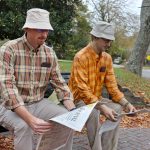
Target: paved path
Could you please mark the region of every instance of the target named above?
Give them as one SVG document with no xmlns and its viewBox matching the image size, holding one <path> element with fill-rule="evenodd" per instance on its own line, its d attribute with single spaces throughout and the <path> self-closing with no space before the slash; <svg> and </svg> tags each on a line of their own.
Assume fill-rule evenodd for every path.
<svg viewBox="0 0 150 150">
<path fill-rule="evenodd" d="M 120 131 L 120 136 L 119 140 L 118 149 L 116 150 L 150 150 L 150 128 L 135 128 L 125 129 L 121 128 Z M 89 146 L 88 140 L 86 136 L 81 134 L 78 134 L 74 136 L 74 139 L 73 150 L 91 150 Z"/>
<path fill-rule="evenodd" d="M 121 129 L 120 132 L 120 137 L 119 141 L 118 150 L 150 150 L 150 128 L 133 128 L 129 129 Z"/>
<path fill-rule="evenodd" d="M 120 131 L 120 135 L 119 139 L 118 148 L 117 150 L 150 150 L 150 128 L 121 128 Z M 89 144 L 86 134 L 75 133 L 73 143 L 73 150 L 91 150 Z M 7 136 L 7 135 L 11 134 L 8 132 L 2 133 Z"/>
<path fill-rule="evenodd" d="M 150 79 L 150 69 L 143 69 L 142 72 L 142 77 L 149 79 Z"/>
<path fill-rule="evenodd" d="M 86 136 L 82 134 L 78 134 L 74 136 L 73 145 L 73 150 L 91 150 L 89 144 L 87 137 L 88 136 Z"/>
</svg>

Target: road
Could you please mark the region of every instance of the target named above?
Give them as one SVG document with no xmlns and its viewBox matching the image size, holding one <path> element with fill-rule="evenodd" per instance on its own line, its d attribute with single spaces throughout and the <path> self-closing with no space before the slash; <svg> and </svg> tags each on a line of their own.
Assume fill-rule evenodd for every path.
<svg viewBox="0 0 150 150">
<path fill-rule="evenodd" d="M 142 73 L 142 77 L 150 79 L 150 69 L 143 69 Z"/>
</svg>

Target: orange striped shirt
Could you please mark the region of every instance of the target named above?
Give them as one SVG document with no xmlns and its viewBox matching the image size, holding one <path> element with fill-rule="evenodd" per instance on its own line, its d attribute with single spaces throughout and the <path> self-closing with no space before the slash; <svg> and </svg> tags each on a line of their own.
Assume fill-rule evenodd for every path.
<svg viewBox="0 0 150 150">
<path fill-rule="evenodd" d="M 101 56 L 95 53 L 95 52 L 90 44 L 84 48 L 75 55 L 72 68 L 71 75 L 69 81 L 69 86 L 73 94 L 75 101 L 83 100 L 86 104 L 89 104 L 94 102 L 102 98 L 101 93 L 102 95 L 102 89 L 104 85 L 105 85 L 109 93 L 112 97 L 112 100 L 116 102 L 120 101 L 124 96 L 122 92 L 120 92 L 117 86 L 117 84 L 114 73 L 112 60 L 111 56 L 107 53 L 103 52 Z"/>
</svg>

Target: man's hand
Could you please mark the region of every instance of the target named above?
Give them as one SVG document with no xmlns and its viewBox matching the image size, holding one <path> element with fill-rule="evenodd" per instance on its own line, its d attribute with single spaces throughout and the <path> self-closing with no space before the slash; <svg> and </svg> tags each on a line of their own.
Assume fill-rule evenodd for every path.
<svg viewBox="0 0 150 150">
<path fill-rule="evenodd" d="M 114 110 L 110 108 L 105 105 L 101 105 L 100 107 L 99 105 L 99 110 L 104 114 L 106 118 L 112 121 L 117 121 L 117 114 Z"/>
<path fill-rule="evenodd" d="M 74 109 L 72 108 L 76 108 L 76 107 L 72 100 L 65 100 L 64 99 L 63 104 L 68 110 Z"/>
<path fill-rule="evenodd" d="M 16 112 L 20 118 L 21 118 L 31 127 L 33 131 L 39 134 L 42 134 L 48 131 L 52 127 L 52 123 L 47 122 L 34 116 L 23 106 L 21 106 L 17 107 L 15 110 L 14 108 L 14 112 Z"/>
<path fill-rule="evenodd" d="M 136 110 L 136 109 L 130 102 L 126 107 L 126 111 L 131 112 L 135 112 Z"/>
<path fill-rule="evenodd" d="M 52 125 L 52 123 L 44 121 L 44 120 L 37 118 L 33 116 L 29 123 L 28 122 L 29 125 L 35 133 L 42 134 L 43 134 L 49 130 L 51 129 Z"/>
<path fill-rule="evenodd" d="M 129 104 L 125 107 L 125 111 L 128 112 L 136 112 L 137 111 L 135 107 L 130 103 L 127 103 Z M 134 114 L 126 115 L 130 117 L 136 116 L 136 113 Z"/>
<path fill-rule="evenodd" d="M 129 102 L 127 100 L 124 96 L 119 102 L 125 109 L 126 112 L 135 112 L 136 110 L 136 108 Z"/>
</svg>

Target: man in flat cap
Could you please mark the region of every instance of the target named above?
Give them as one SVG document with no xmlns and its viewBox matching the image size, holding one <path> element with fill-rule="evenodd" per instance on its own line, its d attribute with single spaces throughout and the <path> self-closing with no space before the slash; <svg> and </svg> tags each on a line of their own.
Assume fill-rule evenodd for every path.
<svg viewBox="0 0 150 150">
<path fill-rule="evenodd" d="M 127 110 L 131 112 L 136 110 L 135 109 L 132 104 L 129 103 L 125 98 L 122 92 L 119 91 L 115 77 L 114 73 L 112 59 L 108 53 L 104 52 L 111 46 L 111 42 L 115 39 L 114 34 L 114 29 L 111 24 L 106 22 L 101 21 L 95 25 L 90 33 L 91 35 L 92 41 L 75 55 L 72 68 L 69 82 L 69 86 L 73 94 L 76 106 L 78 107 L 98 101 L 100 102 L 98 106 L 94 110 L 91 115 L 86 124 L 87 128 L 88 136 L 90 145 L 92 150 L 117 150 L 118 136 L 118 128 L 120 120 L 116 115 L 121 112 L 121 106 L 126 107 Z M 116 122 L 116 127 L 112 130 L 108 132 L 101 133 L 101 124 L 99 118 L 101 113 L 107 118 L 106 122 Z M 107 89 L 112 98 L 111 100 L 102 97 L 102 89 L 104 85 Z"/>
<path fill-rule="evenodd" d="M 49 20 L 49 12 L 45 10 L 37 8 L 34 8 L 27 11 L 27 16 L 26 21 L 23 27 L 25 34 L 21 37 L 17 39 L 9 41 L 3 45 L 0 49 L 0 87 L 1 91 L 0 94 L 1 98 L 0 111 L 0 123 L 9 128 L 14 130 L 14 146 L 15 150 L 33 150 L 32 133 L 43 134 L 52 128 L 53 124 L 47 121 L 51 118 L 59 115 L 69 111 L 75 107 L 73 101 L 73 97 L 69 89 L 61 75 L 58 63 L 57 58 L 54 51 L 49 47 L 45 45 L 45 41 L 47 38 L 49 30 L 53 30 Z M 47 86 L 50 80 L 57 94 L 57 96 L 59 101 L 63 101 L 62 107 L 55 104 L 44 98 L 44 94 L 46 90 Z M 70 128 L 69 132 L 69 136 L 66 144 L 61 150 L 72 150 L 72 142 L 73 132 Z"/>
</svg>

